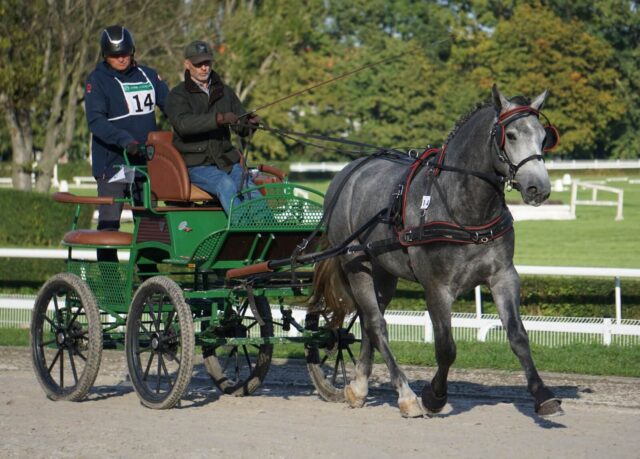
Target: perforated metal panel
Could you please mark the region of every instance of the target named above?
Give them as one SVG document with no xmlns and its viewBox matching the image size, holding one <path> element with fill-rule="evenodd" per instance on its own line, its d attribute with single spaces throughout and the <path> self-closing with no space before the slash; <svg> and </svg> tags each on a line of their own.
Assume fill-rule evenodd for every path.
<svg viewBox="0 0 640 459">
<path fill-rule="evenodd" d="M 88 284 L 96 299 L 100 308 L 113 310 L 117 312 L 127 312 L 131 298 L 131 284 L 129 278 L 128 265 L 123 263 L 83 261 L 71 260 L 66 263 L 68 271 L 77 275 Z"/>
</svg>

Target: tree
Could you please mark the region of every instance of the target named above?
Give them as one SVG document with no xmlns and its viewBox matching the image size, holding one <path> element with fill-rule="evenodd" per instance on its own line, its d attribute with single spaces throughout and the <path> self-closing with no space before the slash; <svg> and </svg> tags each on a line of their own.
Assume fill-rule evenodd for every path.
<svg viewBox="0 0 640 459">
<path fill-rule="evenodd" d="M 9 64 L 0 71 L 0 106 L 10 133 L 13 153 L 13 184 L 16 189 L 31 190 L 31 172 L 36 174 L 36 190 L 44 192 L 49 190 L 54 166 L 69 149 L 78 133 L 78 119 L 81 115 L 84 80 L 99 58 L 99 36 L 101 29 L 108 25 L 126 20 L 140 30 L 153 30 L 160 27 L 155 21 L 157 15 L 166 16 L 166 9 L 152 9 L 147 1 L 123 1 L 39 0 L 25 3 L 14 0 L 8 0 L 2 4 L 2 38 L 0 42 L 0 56 Z M 36 149 L 41 151 L 36 167 L 32 167 L 33 153 Z M 162 26 L 171 28 L 172 24 L 165 22 Z"/>
<path fill-rule="evenodd" d="M 499 20 L 494 30 L 479 37 L 475 45 L 462 55 L 464 64 L 472 79 L 482 87 L 488 88 L 494 81 L 511 92 L 517 91 L 533 95 L 548 87 L 552 92 L 545 112 L 561 132 L 561 142 L 559 152 L 574 157 L 591 157 L 600 139 L 606 136 L 608 126 L 623 115 L 624 105 L 616 93 L 616 85 L 620 75 L 612 66 L 613 51 L 607 42 L 589 33 L 581 22 L 574 20 L 562 20 L 549 9 L 537 4 L 533 6 L 523 3 L 515 7 L 511 18 Z"/>
</svg>

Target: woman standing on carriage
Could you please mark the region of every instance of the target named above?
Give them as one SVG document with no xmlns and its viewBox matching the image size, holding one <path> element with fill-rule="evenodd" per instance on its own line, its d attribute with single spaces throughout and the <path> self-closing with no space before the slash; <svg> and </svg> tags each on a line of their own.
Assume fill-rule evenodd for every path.
<svg viewBox="0 0 640 459">
<path fill-rule="evenodd" d="M 156 130 L 155 107 L 159 106 L 163 113 L 169 90 L 166 84 L 154 69 L 140 65 L 134 60 L 135 46 L 133 37 L 127 29 L 120 25 L 106 27 L 102 32 L 100 40 L 102 61 L 98 63 L 95 70 L 87 77 L 85 91 L 85 112 L 91 135 L 92 173 L 97 183 L 98 196 L 111 196 L 115 198 L 123 198 L 129 193 L 129 186 L 125 182 L 109 182 L 125 162 L 123 152 L 126 148 L 131 164 L 144 164 L 145 160 L 139 153 L 140 145 L 146 141 L 149 132 Z M 124 203 L 120 202 L 112 205 L 99 205 L 98 230 L 117 231 L 120 226 L 120 217 Z M 113 249 L 98 249 L 98 261 L 117 261 L 117 251 Z"/>
</svg>

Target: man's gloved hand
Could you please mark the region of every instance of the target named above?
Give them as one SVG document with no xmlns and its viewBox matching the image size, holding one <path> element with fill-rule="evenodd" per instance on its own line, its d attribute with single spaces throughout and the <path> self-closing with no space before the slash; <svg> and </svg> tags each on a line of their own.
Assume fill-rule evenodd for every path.
<svg viewBox="0 0 640 459">
<path fill-rule="evenodd" d="M 225 113 L 217 113 L 216 116 L 216 121 L 218 125 L 223 125 L 236 124 L 238 121 L 238 117 L 235 113 L 231 112 L 227 112 Z"/>
<path fill-rule="evenodd" d="M 251 114 L 248 118 L 248 123 L 257 125 L 260 123 L 261 119 L 261 117 L 257 115 L 254 113 L 255 114 Z"/>
<path fill-rule="evenodd" d="M 133 141 L 128 144 L 126 148 L 127 152 L 129 156 L 136 156 L 140 153 L 142 153 L 140 150 L 140 143 L 137 141 Z"/>
</svg>

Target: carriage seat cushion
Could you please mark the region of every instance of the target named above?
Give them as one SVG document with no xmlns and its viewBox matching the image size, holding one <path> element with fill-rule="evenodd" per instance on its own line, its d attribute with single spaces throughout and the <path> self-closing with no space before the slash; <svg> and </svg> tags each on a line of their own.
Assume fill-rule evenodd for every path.
<svg viewBox="0 0 640 459">
<path fill-rule="evenodd" d="M 131 233 L 116 231 L 106 231 L 82 229 L 68 232 L 64 235 L 63 242 L 70 245 L 93 245 L 116 246 L 131 246 L 133 238 Z"/>
<path fill-rule="evenodd" d="M 148 134 L 147 144 L 155 146 L 154 158 L 148 162 L 148 171 L 151 178 L 151 185 L 153 198 L 160 201 L 178 202 L 213 201 L 217 199 L 203 190 L 191 184 L 189 179 L 188 170 L 181 155 L 172 143 L 172 133 L 168 131 L 155 131 Z"/>
</svg>

